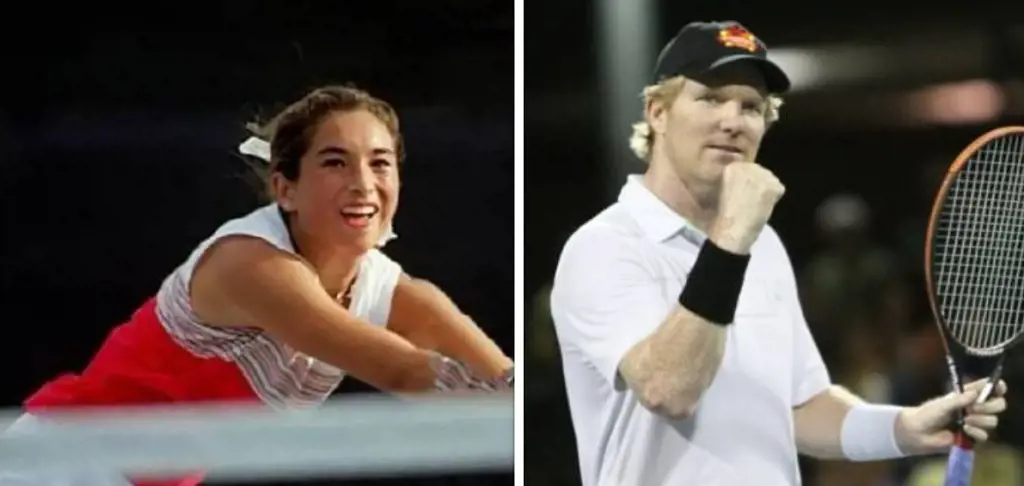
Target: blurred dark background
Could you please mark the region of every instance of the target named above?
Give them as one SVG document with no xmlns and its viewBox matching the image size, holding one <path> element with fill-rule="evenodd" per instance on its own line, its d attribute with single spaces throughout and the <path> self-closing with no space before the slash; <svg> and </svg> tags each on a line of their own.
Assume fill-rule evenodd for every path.
<svg viewBox="0 0 1024 486">
<path fill-rule="evenodd" d="M 81 369 L 111 328 L 126 319 L 141 302 L 156 291 L 162 279 L 222 222 L 256 208 L 261 190 L 234 149 L 246 136 L 244 123 L 266 118 L 318 85 L 349 82 L 391 102 L 399 112 L 409 155 L 403 170 L 403 195 L 395 227 L 399 236 L 385 250 L 410 273 L 436 282 L 512 356 L 513 352 L 514 279 L 513 176 L 513 1 L 441 1 L 427 2 L 271 2 L 229 1 L 141 5 L 106 8 L 100 3 L 40 6 L 6 20 L 20 24 L 6 29 L 0 110 L 0 295 L 9 347 L 0 357 L 2 406 L 15 407 L 41 383 L 61 372 Z M 435 475 L 359 481 L 330 480 L 315 484 L 399 484 L 426 485 L 513 484 L 509 473 Z M 373 391 L 350 376 L 337 394 Z"/>
<path fill-rule="evenodd" d="M 560 359 L 548 309 L 548 290 L 563 243 L 578 226 L 614 201 L 627 173 L 641 173 L 645 167 L 627 150 L 630 125 L 642 117 L 641 94 L 658 52 L 683 24 L 696 20 L 738 20 L 763 39 L 796 84 L 781 110 L 781 121 L 766 135 L 759 161 L 775 172 L 788 188 L 771 221 L 786 243 L 798 275 L 805 313 L 834 381 L 875 402 L 914 404 L 945 392 L 946 371 L 923 285 L 923 237 L 931 200 L 946 167 L 973 138 L 996 126 L 1024 123 L 1024 6 L 1018 1 L 963 2 L 883 1 L 833 2 L 819 9 L 797 8 L 794 2 L 636 0 L 632 2 L 576 0 L 531 3 L 526 15 L 526 297 L 526 479 L 531 486 L 580 484 L 575 444 L 564 392 Z M 997 436 L 978 454 L 974 485 L 1024 485 L 1024 395 L 1024 369 L 1017 358 L 1007 369 L 1011 409 L 1002 416 Z M 941 484 L 943 456 L 893 462 L 860 464 L 802 459 L 805 486 L 920 486 Z M 981 372 L 989 363 L 976 363 Z"/>
</svg>

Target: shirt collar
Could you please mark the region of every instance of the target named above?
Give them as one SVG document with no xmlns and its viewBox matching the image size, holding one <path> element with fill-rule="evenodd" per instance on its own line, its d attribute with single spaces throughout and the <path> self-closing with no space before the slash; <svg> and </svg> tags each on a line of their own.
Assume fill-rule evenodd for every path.
<svg viewBox="0 0 1024 486">
<path fill-rule="evenodd" d="M 655 195 L 644 184 L 642 175 L 635 174 L 627 176 L 626 182 L 619 193 L 618 202 L 623 205 L 645 234 L 652 240 L 659 242 L 663 242 L 678 234 L 695 244 L 699 246 L 706 238 L 705 234 L 672 209 Z"/>
</svg>

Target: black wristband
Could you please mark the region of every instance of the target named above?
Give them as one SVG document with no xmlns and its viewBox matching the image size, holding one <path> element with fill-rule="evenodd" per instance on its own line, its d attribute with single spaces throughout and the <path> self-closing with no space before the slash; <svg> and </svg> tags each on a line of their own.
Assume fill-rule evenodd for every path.
<svg viewBox="0 0 1024 486">
<path fill-rule="evenodd" d="M 750 256 L 732 253 L 722 249 L 709 240 L 704 241 L 678 300 L 680 305 L 714 324 L 727 325 L 733 322 L 738 301 Z"/>
</svg>

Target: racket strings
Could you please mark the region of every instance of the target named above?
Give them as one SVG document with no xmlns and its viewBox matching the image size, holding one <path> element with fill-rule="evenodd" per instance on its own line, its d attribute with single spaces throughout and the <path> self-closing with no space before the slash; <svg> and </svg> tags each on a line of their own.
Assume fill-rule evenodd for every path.
<svg viewBox="0 0 1024 486">
<path fill-rule="evenodd" d="M 1017 133 L 992 140 L 973 155 L 955 178 L 945 197 L 935 229 L 932 261 L 937 289 L 939 311 L 952 338 L 973 352 L 995 351 L 1016 337 L 1024 328 L 1024 134 Z"/>
</svg>

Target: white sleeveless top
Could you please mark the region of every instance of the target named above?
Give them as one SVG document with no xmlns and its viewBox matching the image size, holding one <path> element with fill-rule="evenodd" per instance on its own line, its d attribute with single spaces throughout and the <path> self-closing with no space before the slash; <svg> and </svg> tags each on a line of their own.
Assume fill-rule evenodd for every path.
<svg viewBox="0 0 1024 486">
<path fill-rule="evenodd" d="M 186 261 L 165 279 L 157 295 L 156 312 L 159 320 L 174 341 L 193 354 L 205 358 L 214 357 L 236 363 L 260 399 L 273 408 L 306 408 L 321 404 L 341 382 L 345 375 L 343 370 L 305 355 L 254 328 L 236 327 L 228 328 L 207 326 L 193 311 L 189 295 L 190 281 L 196 264 L 209 246 L 221 238 L 231 235 L 249 235 L 263 239 L 283 251 L 295 254 L 288 231 L 276 204 L 270 204 L 224 224 L 210 237 L 198 245 Z M 350 298 L 350 313 L 377 326 L 386 326 L 390 312 L 392 297 L 402 270 L 400 266 L 378 250 L 371 250 L 362 259 Z"/>
</svg>

